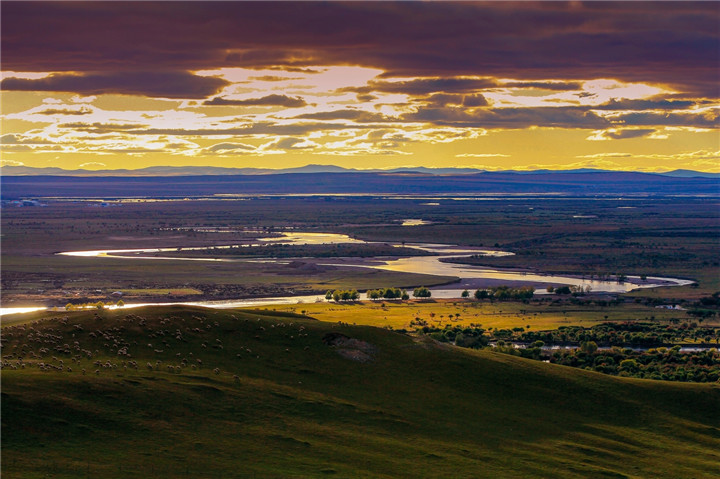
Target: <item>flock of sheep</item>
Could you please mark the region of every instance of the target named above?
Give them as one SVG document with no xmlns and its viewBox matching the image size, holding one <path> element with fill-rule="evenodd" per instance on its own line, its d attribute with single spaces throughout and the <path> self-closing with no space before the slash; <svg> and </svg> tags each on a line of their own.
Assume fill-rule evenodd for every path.
<svg viewBox="0 0 720 479">
<path fill-rule="evenodd" d="M 176 315 L 151 319 L 133 314 L 108 319 L 101 313 L 95 313 L 93 318 L 78 319 L 76 323 L 69 317 L 55 317 L 31 323 L 5 327 L 0 338 L 2 346 L 1 368 L 13 370 L 31 368 L 44 372 L 79 373 L 100 375 L 105 372 L 120 374 L 131 372 L 180 374 L 187 370 L 207 369 L 219 376 L 223 371 L 221 367 L 228 368 L 228 359 L 261 359 L 259 351 L 253 351 L 249 344 L 239 344 L 237 340 L 250 341 L 262 341 L 272 331 L 279 334 L 284 340 L 296 344 L 309 335 L 304 325 L 266 317 L 252 320 L 246 317 L 241 319 L 231 313 L 226 316 L 235 326 L 209 319 L 206 314 L 193 314 L 189 317 Z M 241 379 L 238 374 L 229 373 L 236 383 Z M 284 351 L 290 353 L 290 347 Z"/>
</svg>

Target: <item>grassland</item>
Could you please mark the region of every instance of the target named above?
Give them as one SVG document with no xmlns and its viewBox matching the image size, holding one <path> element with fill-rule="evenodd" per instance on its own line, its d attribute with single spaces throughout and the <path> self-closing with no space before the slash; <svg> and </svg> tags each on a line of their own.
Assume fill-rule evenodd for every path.
<svg viewBox="0 0 720 479">
<path fill-rule="evenodd" d="M 127 291 L 126 301 L 146 302 L 153 301 L 192 301 L 200 299 L 227 299 L 324 293 L 327 289 L 378 288 L 391 284 L 400 287 L 410 287 L 420 284 L 444 284 L 454 278 L 367 269 L 319 266 L 300 261 L 284 264 L 241 262 L 194 262 L 178 260 L 153 261 L 106 257 L 92 258 L 57 256 L 12 256 L 8 254 L 2 258 L 3 305 L 7 307 L 40 304 L 51 306 L 63 306 L 69 302 L 82 303 L 113 300 L 111 294 L 115 291 Z M 177 293 L 169 297 L 168 291 Z"/>
<path fill-rule="evenodd" d="M 268 310 L 292 313 L 301 313 L 322 321 L 340 321 L 351 324 L 402 329 L 412 329 L 410 323 L 419 317 L 433 327 L 481 325 L 485 329 L 495 328 L 502 329 L 521 327 L 531 330 L 546 330 L 571 325 L 587 327 L 604 322 L 647 321 L 662 323 L 694 321 L 685 311 L 662 309 L 638 303 L 623 303 L 610 306 L 599 306 L 595 304 L 573 304 L 567 301 L 535 300 L 525 303 L 517 301 L 499 302 L 479 301 L 458 299 L 454 300 L 440 299 L 436 300 L 344 302 L 336 303 L 310 303 L 287 306 L 267 306 Z M 720 317 L 704 322 L 708 325 L 720 325 Z"/>
<path fill-rule="evenodd" d="M 54 252 L 77 250 L 226 245 L 273 234 L 286 229 L 315 232 L 335 232 L 375 241 L 458 243 L 469 246 L 495 247 L 515 252 L 515 256 L 462 260 L 497 267 L 527 268 L 543 272 L 602 275 L 610 273 L 681 277 L 697 281 L 697 287 L 662 288 L 632 292 L 631 296 L 660 299 L 694 299 L 720 291 L 720 264 L 716 256 L 720 246 L 720 206 L 716 198 L 637 197 L 633 198 L 498 198 L 493 201 L 463 201 L 445 198 L 315 197 L 268 197 L 239 201 L 209 201 L 122 203 L 104 208 L 87 203 L 49 202 L 46 207 L 4 208 L 2 218 L 2 275 L 3 301 L 39 303 L 51 295 L 53 304 L 64 304 L 77 294 L 78 301 L 104 299 L 91 293 L 98 289 L 199 289 L 204 299 L 282 295 L 328 289 L 364 289 L 391 286 L 407 287 L 444 283 L 450 279 L 351 269 L 337 270 L 312 269 L 310 265 L 210 264 L 199 262 L 146 262 L 112 259 L 57 257 Z M 406 218 L 421 218 L 431 224 L 409 227 L 400 226 Z M 150 296 L 137 299 L 152 300 L 159 298 Z"/>
<path fill-rule="evenodd" d="M 35 313 L 24 317 L 34 323 L 3 327 L 2 456 L 3 478 L 140 477 L 346 477 L 351 478 L 428 477 L 461 478 L 494 477 L 640 478 L 715 477 L 720 456 L 720 386 L 704 384 L 681 384 L 617 378 L 490 352 L 465 350 L 379 328 L 313 320 L 290 313 L 267 311 L 220 311 L 183 307 L 159 307 L 126 311 Z M 366 308 L 366 316 L 379 314 Z"/>
</svg>

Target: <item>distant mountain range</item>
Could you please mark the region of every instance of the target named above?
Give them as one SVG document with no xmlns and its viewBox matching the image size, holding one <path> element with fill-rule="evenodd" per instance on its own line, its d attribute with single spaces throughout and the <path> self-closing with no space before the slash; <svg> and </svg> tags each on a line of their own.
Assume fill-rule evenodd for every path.
<svg viewBox="0 0 720 479">
<path fill-rule="evenodd" d="M 158 176 L 158 169 L 153 170 L 156 176 L 134 176 L 119 174 L 108 176 L 67 176 L 47 175 L 3 176 L 0 192 L 3 200 L 58 197 L 71 198 L 190 198 L 228 196 L 323 195 L 402 195 L 419 196 L 436 195 L 452 197 L 457 196 L 508 195 L 611 196 L 672 196 L 676 195 L 716 197 L 720 196 L 720 182 L 718 177 L 681 177 L 647 173 L 590 170 L 525 172 L 484 172 L 448 174 L 446 169 L 431 169 L 432 174 L 407 168 L 379 172 L 355 171 L 340 169 L 333 172 L 313 172 L 311 168 L 261 174 L 222 174 Z"/>
<path fill-rule="evenodd" d="M 225 176 L 248 175 L 270 175 L 300 173 L 377 173 L 439 175 L 472 175 L 488 172 L 484 170 L 471 168 L 447 168 L 405 167 L 386 170 L 376 169 L 362 170 L 345 168 L 333 165 L 325 165 L 312 164 L 301 167 L 280 169 L 246 168 L 231 168 L 207 166 L 156 166 L 138 169 L 96 170 L 87 170 L 83 169 L 69 170 L 54 167 L 40 168 L 21 166 L 4 166 L 0 168 L 0 175 L 5 176 L 67 176 L 90 177 L 164 177 L 187 176 Z M 512 170 L 496 171 L 492 173 L 509 173 L 521 175 L 558 174 L 614 172 L 610 170 L 592 169 L 574 169 L 570 170 L 542 170 L 520 171 Z M 667 172 L 646 174 L 685 178 L 697 177 L 702 178 L 720 178 L 720 173 L 711 173 L 680 169 Z"/>
</svg>

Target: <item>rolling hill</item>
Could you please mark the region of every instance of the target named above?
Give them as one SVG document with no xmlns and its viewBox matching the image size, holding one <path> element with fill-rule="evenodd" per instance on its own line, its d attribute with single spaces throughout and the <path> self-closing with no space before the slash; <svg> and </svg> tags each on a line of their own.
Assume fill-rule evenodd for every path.
<svg viewBox="0 0 720 479">
<path fill-rule="evenodd" d="M 720 459 L 720 389 L 719 385 L 673 383 L 617 378 L 485 351 L 465 350 L 379 328 L 318 321 L 297 315 L 267 311 L 222 311 L 177 306 L 118 311 L 47 313 L 3 318 L 2 425 L 3 477 L 251 477 L 476 478 L 480 477 L 635 478 L 715 477 Z"/>
</svg>

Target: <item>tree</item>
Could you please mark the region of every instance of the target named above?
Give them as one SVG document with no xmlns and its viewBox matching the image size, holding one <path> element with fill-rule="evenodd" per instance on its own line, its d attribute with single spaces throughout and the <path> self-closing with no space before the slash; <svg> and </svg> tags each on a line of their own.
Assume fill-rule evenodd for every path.
<svg viewBox="0 0 720 479">
<path fill-rule="evenodd" d="M 426 287 L 422 286 L 414 289 L 413 296 L 417 298 L 427 298 L 431 297 L 431 293 L 429 289 Z"/>
<path fill-rule="evenodd" d="M 632 359 L 625 359 L 620 362 L 620 369 L 625 371 L 634 372 L 638 370 L 639 369 L 639 365 L 636 360 Z"/>
<path fill-rule="evenodd" d="M 328 300 L 333 299 L 333 291 L 329 290 L 328 290 L 325 295 L 325 299 Z"/>
<path fill-rule="evenodd" d="M 461 297 L 464 298 L 468 298 L 469 296 L 469 292 L 467 289 L 465 290 L 461 293 Z"/>
<path fill-rule="evenodd" d="M 489 293 L 487 290 L 483 289 L 479 289 L 477 290 L 476 290 L 474 295 L 476 299 L 480 300 L 489 298 Z"/>
<path fill-rule="evenodd" d="M 119 308 L 124 307 L 125 304 L 123 300 L 118 300 L 116 304 L 117 307 Z"/>
</svg>

